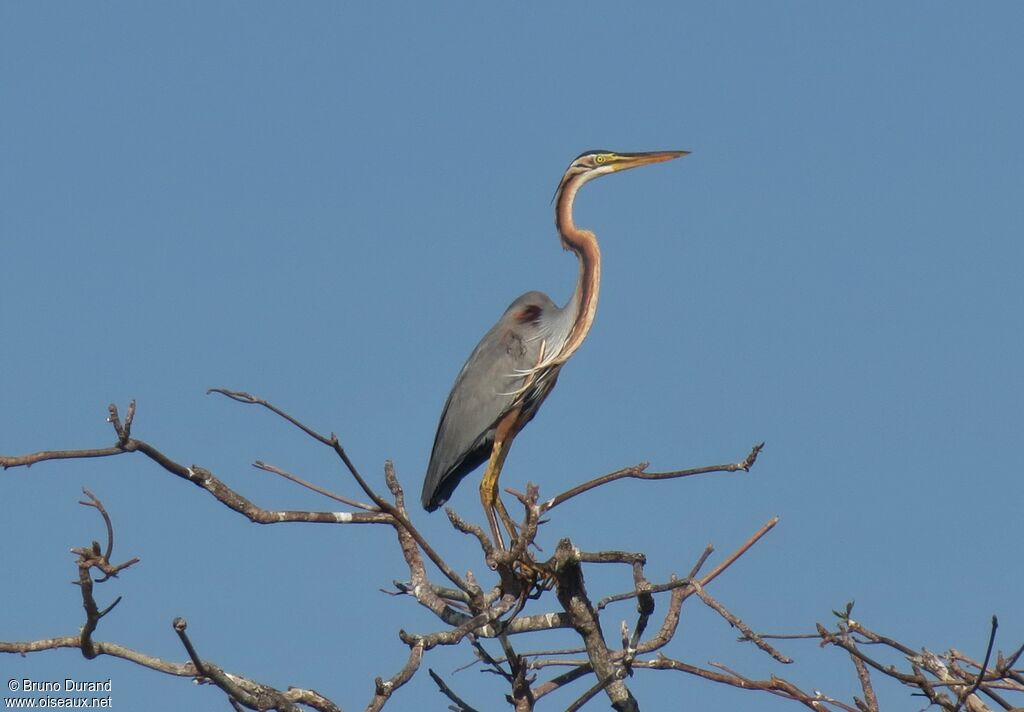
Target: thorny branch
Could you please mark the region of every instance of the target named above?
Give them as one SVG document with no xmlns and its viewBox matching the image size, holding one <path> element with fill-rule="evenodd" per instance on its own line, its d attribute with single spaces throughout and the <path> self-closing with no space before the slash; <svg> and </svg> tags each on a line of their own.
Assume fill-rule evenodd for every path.
<svg viewBox="0 0 1024 712">
<path fill-rule="evenodd" d="M 880 709 L 870 674 L 881 674 L 898 680 L 948 712 L 987 710 L 982 695 L 1004 709 L 1012 708 L 1008 695 L 1024 693 L 1024 671 L 1015 667 L 1024 647 L 989 664 L 996 635 L 994 623 L 988 649 L 981 664 L 953 650 L 941 655 L 915 649 L 871 631 L 850 618 L 851 604 L 839 616 L 835 630 L 818 626 L 817 633 L 798 636 L 845 650 L 853 664 L 863 695 L 847 703 L 817 691 L 809 692 L 777 675 L 758 681 L 715 661 L 703 666 L 669 657 L 663 651 L 676 636 L 684 602 L 695 596 L 779 664 L 793 659 L 766 641 L 794 637 L 761 635 L 711 595 L 707 587 L 774 527 L 779 519 L 770 519 L 733 552 L 703 572 L 715 549 L 706 546 L 686 576 L 652 584 L 645 575 L 646 556 L 640 552 L 580 550 L 570 539 L 562 539 L 549 559 L 539 560 L 533 554 L 543 515 L 565 501 L 620 479 L 656 480 L 751 470 L 764 445 L 759 443 L 741 462 L 665 472 L 647 472 L 646 462 L 598 477 L 542 502 L 533 484 L 522 494 L 512 492 L 523 506 L 523 519 L 507 551 L 496 547 L 482 528 L 447 509 L 453 528 L 474 538 L 495 580 L 485 588 L 472 573 L 457 574 L 411 522 L 400 482 L 390 462 L 385 464 L 384 479 L 390 498 L 378 493 L 355 465 L 335 434 L 323 435 L 267 401 L 244 392 L 219 388 L 209 390 L 244 404 L 262 406 L 334 452 L 369 503 L 339 494 L 261 460 L 254 465 L 350 508 L 355 511 L 277 511 L 260 508 L 199 465 L 184 466 L 131 433 L 137 409 L 131 402 L 122 421 L 114 404 L 107 410 L 117 441 L 105 448 L 43 451 L 20 456 L 0 456 L 3 469 L 54 460 L 108 457 L 138 451 L 167 471 L 190 482 L 255 523 L 385 524 L 393 530 L 410 578 L 396 583 L 393 595 L 409 595 L 436 617 L 442 627 L 434 632 L 398 634 L 409 650 L 407 661 L 391 678 L 376 677 L 367 710 L 381 710 L 402 686 L 416 674 L 426 653 L 434 647 L 470 641 L 478 662 L 508 685 L 508 702 L 515 710 L 528 711 L 553 692 L 582 683 L 568 709 L 578 709 L 603 695 L 615 710 L 638 710 L 640 704 L 626 683 L 637 670 L 672 670 L 731 687 L 769 693 L 810 709 L 870 712 Z M 189 658 L 184 664 L 165 660 L 94 638 L 99 623 L 121 599 L 101 610 L 93 597 L 94 585 L 112 579 L 139 559 L 113 564 L 114 533 L 110 516 L 99 499 L 86 489 L 87 505 L 101 513 L 108 537 L 105 549 L 96 543 L 75 550 L 86 623 L 77 635 L 25 642 L 0 642 L 0 652 L 27 654 L 58 648 L 78 648 L 87 658 L 110 655 L 165 673 L 220 687 L 234 709 L 293 711 L 301 706 L 325 712 L 341 712 L 335 703 L 313 690 L 289 688 L 286 692 L 229 672 L 199 656 L 182 617 L 172 625 Z M 592 602 L 585 583 L 586 568 L 595 565 L 625 566 L 629 572 L 630 588 Z M 516 652 L 514 637 L 554 629 L 576 637 L 577 646 Z M 616 602 L 635 601 L 635 619 L 621 621 L 615 642 L 607 637 L 601 618 Z M 441 694 L 460 712 L 477 710 L 433 670 L 429 671 Z M 905 661 L 904 668 L 864 652 L 865 646 L 888 649 Z M 525 607 L 556 599 L 558 608 L 538 612 Z M 427 561 L 439 570 L 451 586 L 433 582 Z M 486 650 L 490 640 L 499 643 L 501 655 Z M 538 679 L 549 667 L 559 671 L 553 677 Z M 93 569 L 103 574 L 94 582 Z"/>
</svg>

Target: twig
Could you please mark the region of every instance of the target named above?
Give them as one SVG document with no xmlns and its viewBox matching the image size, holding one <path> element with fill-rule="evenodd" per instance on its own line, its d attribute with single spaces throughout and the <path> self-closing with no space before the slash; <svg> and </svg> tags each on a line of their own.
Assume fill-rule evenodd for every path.
<svg viewBox="0 0 1024 712">
<path fill-rule="evenodd" d="M 466 521 L 457 514 L 454 509 L 450 507 L 446 507 L 444 511 L 453 527 L 462 533 L 472 535 L 477 539 L 484 554 L 485 560 L 489 561 L 494 559 L 494 546 L 481 527 L 475 524 Z"/>
<path fill-rule="evenodd" d="M 478 712 L 478 710 L 467 703 L 452 690 L 434 670 L 428 668 L 428 673 L 438 686 L 439 690 L 456 705 L 452 708 L 455 712 Z"/>
<path fill-rule="evenodd" d="M 367 483 L 353 463 L 340 443 L 337 435 L 333 433 L 329 436 L 324 436 L 268 401 L 264 399 L 243 391 L 235 391 L 223 388 L 209 388 L 206 393 L 218 393 L 238 402 L 249 405 L 257 405 L 265 408 L 293 425 L 320 443 L 332 448 L 341 459 L 358 484 L 377 506 L 384 510 L 387 504 Z"/>
<path fill-rule="evenodd" d="M 187 621 L 179 616 L 171 623 L 190 659 L 196 677 L 210 681 L 226 694 L 232 707 L 241 712 L 241 705 L 254 710 L 276 710 L 280 712 L 300 712 L 296 704 L 303 704 L 324 712 L 342 712 L 335 704 L 315 691 L 293 688 L 285 692 L 265 684 L 225 671 L 210 661 L 201 659 L 187 633 Z"/>
<path fill-rule="evenodd" d="M 722 573 L 772 529 L 775 527 L 779 520 L 779 516 L 774 516 L 769 520 L 757 531 L 740 547 L 721 562 L 710 572 L 700 579 L 701 585 L 705 586 Z"/>
<path fill-rule="evenodd" d="M 581 664 L 577 662 L 572 669 L 554 678 L 535 687 L 534 692 L 535 699 L 539 699 L 559 689 L 592 672 L 592 668 L 589 662 L 584 662 Z M 541 665 L 536 665 L 536 667 L 542 667 L 552 661 L 546 661 Z M 554 662 L 551 664 L 574 664 L 568 663 Z"/>
<path fill-rule="evenodd" d="M 262 509 L 226 485 L 210 471 L 197 465 L 185 466 L 173 460 L 147 442 L 134 438 L 128 438 L 115 447 L 83 450 L 64 450 L 44 451 L 16 457 L 0 456 L 0 467 L 28 466 L 43 461 L 61 459 L 72 459 L 115 456 L 133 452 L 140 452 L 167 471 L 205 490 L 227 507 L 247 517 L 250 521 L 260 524 L 275 524 L 287 522 L 300 522 L 334 524 L 393 524 L 392 516 L 383 512 L 354 512 L 275 511 Z M 112 412 L 111 423 L 118 423 L 116 406 L 112 405 L 108 408 Z"/>
<path fill-rule="evenodd" d="M 985 655 L 974 684 L 960 700 L 956 706 L 958 711 L 964 699 L 969 697 L 977 691 L 982 682 L 987 667 L 990 659 L 998 626 L 998 619 L 994 614 L 991 619 L 991 625 L 990 634 Z"/>
<path fill-rule="evenodd" d="M 89 499 L 89 501 L 79 501 L 79 504 L 96 508 L 102 516 L 106 527 L 107 535 L 107 548 L 102 558 L 108 562 L 112 554 L 113 544 L 113 529 L 111 520 L 108 513 L 100 500 L 90 491 L 83 486 L 82 491 Z"/>
<path fill-rule="evenodd" d="M 427 556 L 452 583 L 469 593 L 471 588 L 436 552 L 417 529 L 412 524 L 403 508 L 397 508 L 377 493 L 365 480 L 341 444 L 336 434 L 332 433 L 329 437 L 322 435 L 264 399 L 242 391 L 234 391 L 223 388 L 210 388 L 207 393 L 218 393 L 238 402 L 245 404 L 262 406 L 292 424 L 317 441 L 331 448 L 342 461 L 359 486 L 381 511 L 389 515 L 408 531 Z"/>
<path fill-rule="evenodd" d="M 500 663 L 508 661 L 503 658 L 496 658 L 490 654 L 475 635 L 470 635 L 471 644 L 480 659 L 489 669 L 485 670 L 500 677 L 510 683 L 514 680 L 511 672 L 506 672 Z"/>
<path fill-rule="evenodd" d="M 766 642 L 739 618 L 729 611 L 720 603 L 706 592 L 701 584 L 695 581 L 691 583 L 698 596 L 704 603 L 714 610 L 728 622 L 743 633 L 743 639 L 751 641 L 759 648 L 781 663 L 786 664 L 793 663 L 792 659 L 784 655 Z"/>
<path fill-rule="evenodd" d="M 542 514 L 576 496 L 597 487 L 620 479 L 629 478 L 645 480 L 652 480 L 675 479 L 697 475 L 718 472 L 726 472 L 749 471 L 755 463 L 758 455 L 764 446 L 763 442 L 754 446 L 746 458 L 738 463 L 732 463 L 665 472 L 646 473 L 648 463 L 644 462 L 598 477 L 574 487 L 540 504 Z"/>
<path fill-rule="evenodd" d="M 74 582 L 80 589 L 83 607 L 86 614 L 86 621 L 79 634 L 79 646 L 84 657 L 92 659 L 99 655 L 96 644 L 92 637 L 100 620 L 113 610 L 121 600 L 120 596 L 104 609 L 100 610 L 93 595 L 94 583 L 102 583 L 117 576 L 119 572 L 137 563 L 139 558 L 135 557 L 121 564 L 113 565 L 109 559 L 113 549 L 113 528 L 111 519 L 101 501 L 87 489 L 82 489 L 90 501 L 80 501 L 81 505 L 95 508 L 103 518 L 107 534 L 107 551 L 103 554 L 97 541 L 86 547 L 74 548 L 70 551 L 77 555 L 78 580 Z M 104 573 L 104 577 L 94 582 L 90 570 L 95 567 Z"/>
<path fill-rule="evenodd" d="M 260 470 L 276 474 L 292 482 L 326 497 L 350 506 L 367 511 L 373 511 L 375 508 L 370 505 L 339 495 L 319 486 L 309 482 L 273 465 L 258 460 L 253 463 L 253 467 Z"/>
<path fill-rule="evenodd" d="M 583 706 L 604 689 L 614 680 L 609 679 L 607 680 L 600 680 L 593 685 L 575 700 L 566 708 L 566 712 L 578 712 Z"/>
<path fill-rule="evenodd" d="M 328 446 L 333 446 L 333 441 L 315 431 L 264 399 L 242 391 L 234 391 L 229 389 L 216 387 L 207 389 L 207 394 L 218 393 L 238 402 L 251 405 L 259 405 L 269 410 L 297 427 L 311 437 Z"/>
<path fill-rule="evenodd" d="M 668 669 L 680 671 L 707 680 L 743 689 L 758 690 L 798 702 L 809 708 L 818 712 L 825 710 L 825 700 L 817 698 L 801 690 L 791 682 L 775 676 L 767 680 L 755 680 L 738 674 L 716 663 L 711 663 L 715 667 L 719 667 L 723 672 L 705 669 L 677 660 L 671 659 L 659 653 L 654 661 L 636 661 L 634 666 L 652 669 Z M 830 701 L 847 712 L 859 712 L 845 704 Z"/>
<path fill-rule="evenodd" d="M 123 448 L 115 446 L 116 447 L 69 450 L 52 450 L 40 451 L 19 456 L 6 456 L 0 455 L 0 468 L 5 470 L 15 467 L 30 467 L 34 464 L 45 461 L 67 459 L 86 459 L 119 455 L 125 452 Z"/>
<path fill-rule="evenodd" d="M 424 651 L 424 647 L 419 643 L 411 646 L 408 660 L 403 668 L 393 676 L 386 680 L 379 677 L 375 678 L 375 696 L 366 708 L 367 712 L 376 712 L 382 708 L 395 691 L 409 681 L 418 669 L 421 663 Z"/>
</svg>

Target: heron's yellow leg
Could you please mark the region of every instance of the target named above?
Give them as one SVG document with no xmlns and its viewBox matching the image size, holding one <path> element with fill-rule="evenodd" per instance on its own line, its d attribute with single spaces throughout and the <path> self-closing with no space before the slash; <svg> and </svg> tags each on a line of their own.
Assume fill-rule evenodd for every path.
<svg viewBox="0 0 1024 712">
<path fill-rule="evenodd" d="M 500 550 L 505 548 L 495 513 L 496 507 L 495 501 L 501 502 L 498 496 L 498 478 L 500 474 L 501 464 L 500 460 L 505 459 L 498 457 L 501 447 L 500 443 L 496 441 L 492 449 L 491 456 L 480 484 L 480 496 L 482 505 L 488 520 L 495 544 Z"/>
<path fill-rule="evenodd" d="M 499 477 L 512 440 L 520 429 L 518 425 L 519 409 L 517 408 L 503 416 L 498 422 L 495 433 L 495 438 L 488 463 L 480 485 L 480 496 L 496 544 L 501 550 L 505 548 L 497 520 L 499 515 L 511 537 L 516 537 L 517 529 L 501 499 L 499 489 Z"/>
</svg>

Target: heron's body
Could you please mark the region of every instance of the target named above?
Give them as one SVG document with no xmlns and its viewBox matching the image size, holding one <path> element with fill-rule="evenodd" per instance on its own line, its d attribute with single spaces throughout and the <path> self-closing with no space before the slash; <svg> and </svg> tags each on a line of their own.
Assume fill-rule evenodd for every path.
<svg viewBox="0 0 1024 712">
<path fill-rule="evenodd" d="M 558 369 L 550 370 L 528 384 L 529 372 L 540 360 L 542 344 L 546 349 L 566 339 L 567 311 L 560 308 L 545 294 L 535 291 L 524 294 L 514 301 L 472 352 L 456 379 L 441 416 L 423 490 L 423 506 L 431 512 L 447 500 L 461 479 L 485 462 L 491 454 L 499 419 L 515 406 L 521 407 L 521 427 L 530 420 L 555 384 Z M 482 424 L 482 428 L 467 429 L 459 426 L 468 422 Z"/>
<path fill-rule="evenodd" d="M 600 286 L 600 251 L 594 233 L 575 227 L 571 208 L 577 191 L 586 182 L 604 174 L 679 157 L 688 152 L 680 151 L 620 155 L 609 151 L 589 151 L 576 158 L 565 172 L 556 194 L 555 222 L 565 248 L 574 252 L 580 261 L 576 287 L 568 304 L 560 308 L 542 292 L 529 292 L 516 299 L 473 351 L 457 377 L 441 415 L 420 501 L 431 512 L 446 501 L 461 480 L 485 461 L 489 461 L 481 485 L 481 496 L 497 545 L 502 545 L 494 510 L 498 510 L 511 534 L 515 530 L 498 495 L 497 485 L 499 473 L 512 440 L 531 419 L 554 386 L 562 366 L 584 341 L 595 316 Z"/>
</svg>

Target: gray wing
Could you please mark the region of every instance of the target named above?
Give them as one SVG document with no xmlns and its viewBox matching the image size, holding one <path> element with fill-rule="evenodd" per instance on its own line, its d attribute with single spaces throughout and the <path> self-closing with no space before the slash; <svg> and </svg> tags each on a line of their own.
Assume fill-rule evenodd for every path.
<svg viewBox="0 0 1024 712">
<path fill-rule="evenodd" d="M 490 457 L 496 423 L 516 402 L 532 396 L 533 403 L 527 414 L 530 418 L 554 381 L 549 379 L 543 393 L 517 394 L 525 379 L 516 373 L 536 366 L 545 336 L 545 325 L 560 311 L 548 296 L 540 292 L 529 292 L 515 300 L 472 352 L 457 377 L 441 416 L 424 482 L 421 500 L 426 511 L 433 511 L 445 502 L 462 479 Z"/>
</svg>

